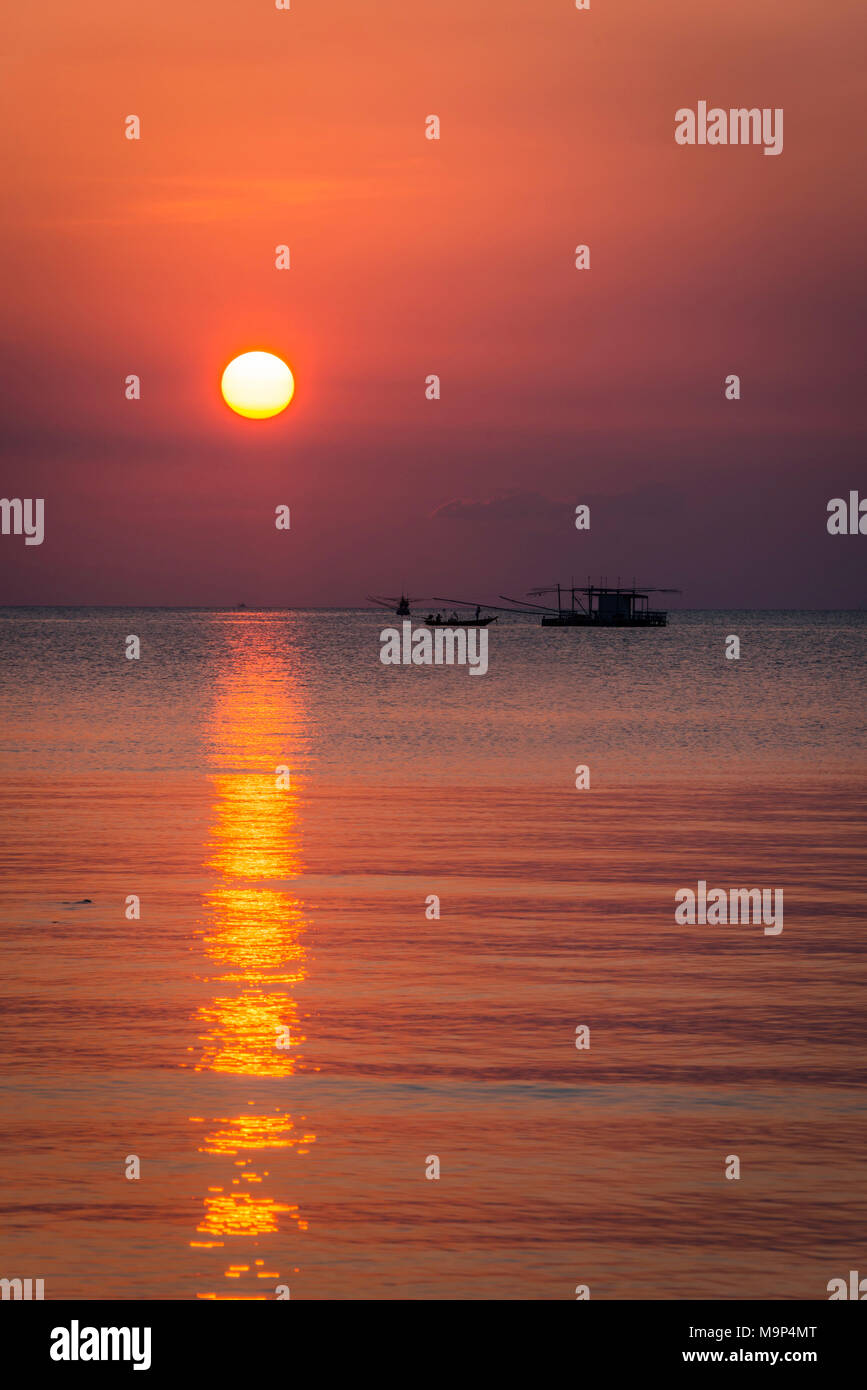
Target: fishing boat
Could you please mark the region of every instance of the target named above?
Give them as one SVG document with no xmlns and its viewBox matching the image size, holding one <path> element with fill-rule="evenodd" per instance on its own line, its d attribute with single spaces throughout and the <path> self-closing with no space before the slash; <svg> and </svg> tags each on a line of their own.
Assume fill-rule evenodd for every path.
<svg viewBox="0 0 867 1390">
<path fill-rule="evenodd" d="M 605 581 L 597 585 L 590 582 L 585 586 L 564 586 L 556 584 L 528 591 L 528 597 L 523 599 L 500 594 L 511 606 L 506 608 L 491 604 L 485 605 L 503 612 L 539 617 L 542 626 L 561 627 L 616 627 L 645 628 L 666 626 L 668 619 L 667 611 L 650 607 L 649 595 L 656 593 L 681 593 L 679 589 L 637 585 L 623 586 L 618 579 L 617 585 L 610 585 Z M 533 602 L 530 599 L 556 595 L 557 604 Z"/>
<path fill-rule="evenodd" d="M 497 620 L 496 615 L 482 616 L 482 605 L 478 604 L 475 607 L 475 615 L 459 614 L 453 610 L 450 616 L 442 616 L 438 611 L 437 615 L 430 612 L 424 620 L 420 620 L 423 625 L 435 628 L 440 627 L 448 628 L 461 627 L 471 628 L 486 627 Z M 467 601 L 446 599 L 434 597 L 434 602 L 456 604 L 467 603 Z"/>
<path fill-rule="evenodd" d="M 429 614 L 425 619 L 418 619 L 421 626 L 425 626 L 433 628 L 481 628 L 486 627 L 498 620 L 495 615 L 480 617 L 455 615 L 451 617 L 445 617 Z"/>
<path fill-rule="evenodd" d="M 622 586 L 618 583 L 615 587 L 607 584 L 565 587 L 558 584 L 528 591 L 528 597 L 540 597 L 557 594 L 557 605 L 529 604 L 530 610 L 542 612 L 541 625 L 561 627 L 658 627 L 667 625 L 668 617 L 667 611 L 650 607 L 649 595 L 653 593 L 680 593 L 677 589 L 652 587 Z M 512 603 L 523 602 L 501 594 Z M 568 607 L 565 601 L 568 594 Z"/>
<path fill-rule="evenodd" d="M 481 616 L 481 605 L 476 605 L 476 614 L 459 614 L 453 610 L 451 615 L 430 611 L 425 618 L 417 617 L 418 625 L 434 628 L 477 628 L 486 627 L 497 620 L 495 615 Z M 381 607 L 390 608 L 396 603 L 397 607 L 393 610 L 397 616 L 409 619 L 412 615 L 410 604 L 420 602 L 421 598 L 411 598 L 402 593 L 399 598 L 386 596 L 368 596 L 368 600 Z M 435 598 L 431 602 L 458 604 L 468 602 Z"/>
</svg>

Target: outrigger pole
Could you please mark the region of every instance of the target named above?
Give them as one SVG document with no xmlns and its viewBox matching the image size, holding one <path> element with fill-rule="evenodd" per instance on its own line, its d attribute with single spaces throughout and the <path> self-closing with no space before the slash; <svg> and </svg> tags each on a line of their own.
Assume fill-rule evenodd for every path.
<svg viewBox="0 0 867 1390">
<path fill-rule="evenodd" d="M 434 596 L 432 601 L 442 603 L 454 604 L 482 609 L 489 608 L 496 608 L 496 606 L 487 603 L 483 603 L 472 600 L 458 600 L 451 598 L 445 598 L 441 596 Z M 508 610 L 498 610 L 502 612 Z"/>
<path fill-rule="evenodd" d="M 526 612 L 530 609 L 553 613 L 560 611 L 550 606 L 534 604 L 530 603 L 528 599 L 513 599 L 511 596 L 501 595 L 499 597 L 508 599 L 512 603 L 519 603 L 527 606 L 519 610 L 514 609 L 502 611 L 519 611 Z"/>
<path fill-rule="evenodd" d="M 434 596 L 433 602 L 456 604 L 493 610 L 499 612 L 518 612 L 529 613 L 533 615 L 528 608 L 516 609 L 513 607 L 506 608 L 501 605 L 496 605 L 486 602 L 482 602 L 471 600 L 459 600 Z M 517 600 L 512 600 L 512 602 L 520 602 Z M 556 611 L 552 609 L 550 611 Z"/>
</svg>

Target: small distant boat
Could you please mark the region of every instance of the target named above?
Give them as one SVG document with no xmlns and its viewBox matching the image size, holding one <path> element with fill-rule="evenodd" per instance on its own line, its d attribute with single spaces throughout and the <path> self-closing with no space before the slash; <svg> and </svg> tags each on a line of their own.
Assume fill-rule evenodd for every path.
<svg viewBox="0 0 867 1390">
<path fill-rule="evenodd" d="M 419 597 L 410 598 L 403 593 L 399 596 L 368 596 L 368 600 L 383 608 L 391 608 L 394 604 L 398 605 L 393 610 L 398 617 L 411 617 L 411 603 L 422 601 Z"/>
</svg>

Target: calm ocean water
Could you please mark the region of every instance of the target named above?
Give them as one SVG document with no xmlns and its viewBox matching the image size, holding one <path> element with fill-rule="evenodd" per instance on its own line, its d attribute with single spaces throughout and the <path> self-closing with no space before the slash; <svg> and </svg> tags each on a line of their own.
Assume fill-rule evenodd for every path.
<svg viewBox="0 0 867 1390">
<path fill-rule="evenodd" d="M 0 609 L 0 706 L 3 840 L 0 1011 L 0 1276 L 45 1278 L 47 1298 L 271 1298 L 281 1284 L 296 1298 L 571 1298 L 580 1282 L 597 1298 L 816 1298 L 865 1258 L 864 826 L 867 795 L 863 688 L 867 615 L 840 613 L 678 613 L 658 632 L 544 630 L 532 619 L 504 618 L 490 630 L 490 672 L 381 666 L 378 632 L 395 619 L 369 612 L 247 612 Z M 712 886 L 783 887 L 785 930 L 770 938 L 755 925 L 675 926 L 673 893 L 702 879 Z M 727 634 L 741 637 L 741 661 L 724 659 Z M 591 767 L 591 790 L 575 790 L 576 765 Z M 127 634 L 141 638 L 141 660 L 124 659 Z M 724 1179 L 729 1154 L 740 1156 L 741 1180 Z M 590 1050 L 574 1047 L 579 1024 L 590 1026 Z M 425 1179 L 428 1156 L 440 1157 L 440 1181 Z M 428 895 L 441 897 L 440 920 L 425 916 Z M 127 1156 L 139 1156 L 141 1178 L 126 1180 Z M 131 894 L 140 897 L 140 919 L 124 915 Z M 276 786 L 277 767 L 290 767 L 290 788 Z"/>
</svg>

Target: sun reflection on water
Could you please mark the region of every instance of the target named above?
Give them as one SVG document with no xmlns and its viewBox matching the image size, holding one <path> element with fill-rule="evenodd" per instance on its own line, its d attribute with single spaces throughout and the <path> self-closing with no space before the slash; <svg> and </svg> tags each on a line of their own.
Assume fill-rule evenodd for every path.
<svg viewBox="0 0 867 1390">
<path fill-rule="evenodd" d="M 306 979 L 305 922 L 301 900 L 273 884 L 301 875 L 298 792 L 278 786 L 275 770 L 297 752 L 304 734 L 300 700 L 268 653 L 249 650 L 256 629 L 243 635 L 248 648 L 235 652 L 230 675 L 221 683 L 209 731 L 215 798 L 205 868 L 217 880 L 205 895 L 201 943 L 217 971 L 207 982 L 217 987 L 213 998 L 197 1011 L 199 1053 L 195 1071 L 268 1079 L 289 1077 L 303 1067 L 304 1034 L 294 989 Z M 275 1197 L 276 1179 L 260 1165 L 268 1151 L 280 1165 L 281 1189 L 286 1177 L 285 1158 L 305 1157 L 316 1138 L 302 1115 L 297 1122 L 283 1108 L 253 1100 L 241 1114 L 190 1117 L 198 1132 L 198 1151 L 220 1165 L 203 1200 L 203 1214 L 189 1247 L 198 1251 L 222 1251 L 222 1278 L 238 1285 L 198 1292 L 201 1299 L 273 1299 L 277 1285 L 288 1280 L 278 1267 L 278 1246 L 266 1256 L 256 1257 L 261 1240 L 308 1229 L 298 1205 Z M 211 1265 L 200 1274 L 213 1279 Z"/>
</svg>

